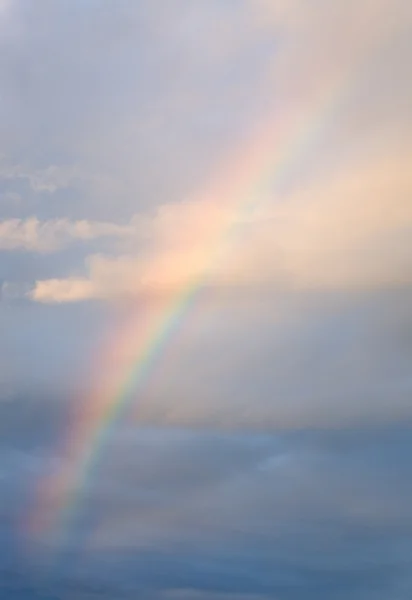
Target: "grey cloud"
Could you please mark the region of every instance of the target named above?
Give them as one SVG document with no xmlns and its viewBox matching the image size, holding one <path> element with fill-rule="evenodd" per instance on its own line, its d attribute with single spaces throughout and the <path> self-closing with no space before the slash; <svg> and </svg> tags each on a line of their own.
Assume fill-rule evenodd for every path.
<svg viewBox="0 0 412 600">
<path fill-rule="evenodd" d="M 142 205 L 150 206 L 161 198 L 176 198 L 191 187 L 201 174 L 206 174 L 212 163 L 210 149 L 216 149 L 231 138 L 236 127 L 241 127 L 244 116 L 254 112 L 252 106 L 259 102 L 255 82 L 272 55 L 269 33 L 267 50 L 256 38 L 243 48 L 250 23 L 244 10 L 236 11 L 215 2 L 195 11 L 186 2 L 177 2 L 168 12 L 160 3 L 116 3 L 116 11 L 108 3 L 75 10 L 72 3 L 42 3 L 33 7 L 17 1 L 13 11 L 16 35 L 4 40 L 5 50 L 2 73 L 6 91 L 3 97 L 3 108 L 7 121 L 3 150 L 16 160 L 27 156 L 33 170 L 32 181 L 37 172 L 48 174 L 51 159 L 62 172 L 76 169 L 80 174 L 80 196 L 65 207 L 66 212 L 78 218 L 127 214 Z M 245 82 L 242 75 L 246 59 L 252 62 Z M 192 160 L 194 143 L 198 150 L 198 159 Z M 52 206 L 50 216 L 59 216 Z M 116 196 L 116 213 L 112 204 Z"/>
<path fill-rule="evenodd" d="M 374 290 L 363 293 L 307 293 L 261 292 L 255 297 L 247 288 L 218 296 L 205 290 L 160 354 L 148 386 L 130 389 L 131 417 L 138 423 L 184 426 L 208 426 L 226 429 L 318 426 L 339 427 L 347 423 L 387 422 L 411 418 L 410 392 L 411 388 L 410 366 L 412 346 L 409 333 L 411 319 L 409 287 L 390 291 Z M 63 392 L 68 384 L 82 399 L 85 388 L 99 383 L 96 373 L 105 350 L 114 349 L 113 332 L 117 330 L 119 320 L 138 310 L 141 317 L 136 326 L 149 316 L 153 300 L 132 301 L 118 317 L 114 308 L 93 304 L 57 305 L 53 306 L 6 303 L 2 305 L 4 334 L 0 346 L 14 367 L 7 375 L 11 388 L 25 389 L 33 383 L 55 391 L 60 387 Z M 41 351 L 31 352 L 39 339 L 43 340 Z M 22 386 L 21 373 L 25 374 L 26 383 Z M 3 294 L 13 292 L 6 287 Z"/>
<path fill-rule="evenodd" d="M 100 473 L 84 499 L 85 505 L 102 513 L 90 547 L 96 549 L 129 547 L 150 544 L 151 536 L 167 546 L 177 538 L 194 547 L 200 539 L 211 547 L 230 546 L 236 555 L 235 547 L 246 550 L 248 538 L 264 545 L 268 537 L 277 540 L 302 537 L 300 549 L 306 555 L 305 536 L 315 528 L 325 532 L 323 543 L 329 544 L 342 526 L 350 541 L 352 533 L 369 527 L 384 535 L 384 531 L 408 531 L 411 525 L 409 501 L 411 489 L 404 452 L 408 446 L 409 429 L 393 428 L 387 431 L 366 430 L 333 432 L 277 433 L 271 436 L 243 434 L 236 435 L 178 432 L 171 434 L 165 430 L 125 438 L 114 436 L 101 460 Z M 299 554 L 297 548 L 286 543 L 279 552 Z M 321 555 L 304 558 L 315 563 L 323 559 Z M 131 456 L 124 460 L 127 447 Z M 198 477 L 199 472 L 205 474 L 201 481 Z"/>
<path fill-rule="evenodd" d="M 148 393 L 136 391 L 136 421 L 183 424 L 206 424 L 219 427 L 254 427 L 339 426 L 343 423 L 382 422 L 411 417 L 409 364 L 412 350 L 408 334 L 411 316 L 409 305 L 410 289 L 401 288 L 390 292 L 374 290 L 364 294 L 269 294 L 261 301 L 244 298 L 243 305 L 238 301 L 236 311 L 230 301 L 215 308 L 210 296 L 200 301 L 194 315 L 188 315 L 177 341 L 179 349 L 172 360 L 165 359 L 158 371 L 161 377 L 153 377 Z"/>
<path fill-rule="evenodd" d="M 35 192 L 49 192 L 51 194 L 57 190 L 68 187 L 76 177 L 76 170 L 73 168 L 69 169 L 52 165 L 47 166 L 46 168 L 34 170 L 17 164 L 8 164 L 3 162 L 0 168 L 0 178 L 4 180 L 27 180 L 31 188 Z"/>
<path fill-rule="evenodd" d="M 33 540 L 20 526 L 33 509 L 39 479 L 56 468 L 61 459 L 55 449 L 65 427 L 65 402 L 32 397 L 30 413 L 27 396 L 16 403 L 0 404 L 1 422 L 8 436 L 2 436 L 1 469 L 0 565 L 3 594 L 22 599 L 33 597 L 120 598 L 139 597 L 155 600 L 183 598 L 288 598 L 292 600 L 323 596 L 340 600 L 350 595 L 361 600 L 383 600 L 387 595 L 404 600 L 410 595 L 411 525 L 410 429 L 402 426 L 331 431 L 312 430 L 261 434 L 135 428 L 125 421 L 112 431 L 98 465 L 81 491 L 74 520 L 64 539 L 67 546 L 48 547 L 55 566 L 49 574 L 44 569 L 48 562 L 41 535 Z M 22 551 L 5 554 L 4 543 L 11 549 L 18 529 L 19 547 L 37 549 L 28 564 Z"/>
<path fill-rule="evenodd" d="M 287 598 L 294 600 L 310 597 L 346 598 L 348 594 L 360 600 L 383 600 L 388 594 L 403 600 L 410 594 L 409 566 L 412 555 L 410 531 L 412 525 L 410 467 L 407 457 L 410 450 L 410 430 L 399 426 L 327 432 L 317 431 L 276 432 L 272 435 L 243 433 L 237 434 L 175 430 L 136 429 L 124 422 L 112 433 L 100 463 L 83 491 L 75 520 L 71 522 L 69 535 L 64 538 L 70 547 L 50 550 L 63 553 L 59 567 L 44 580 L 37 571 L 31 574 L 33 588 L 39 594 L 86 596 L 129 598 L 138 592 L 140 597 L 156 600 L 175 598 Z M 28 467 L 34 463 L 39 471 L 47 472 L 47 461 L 56 456 L 52 445 L 47 444 L 33 454 L 33 449 L 3 453 L 2 466 L 15 462 L 9 478 L 27 482 Z M 31 564 L 41 570 L 42 541 L 38 538 L 38 555 Z M 14 498 L 3 499 L 7 512 Z M 14 580 L 9 572 L 2 585 Z"/>
</svg>

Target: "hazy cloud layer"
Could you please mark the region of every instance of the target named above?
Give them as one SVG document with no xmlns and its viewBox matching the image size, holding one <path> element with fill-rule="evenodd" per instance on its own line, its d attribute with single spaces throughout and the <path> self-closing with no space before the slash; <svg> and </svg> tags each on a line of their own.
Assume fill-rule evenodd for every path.
<svg viewBox="0 0 412 600">
<path fill-rule="evenodd" d="M 412 305 L 412 78 L 412 7 L 409 0 L 279 0 L 209 1 L 0 0 L 0 596 L 18 600 L 129 598 L 148 600 L 408 600 L 411 596 L 411 529 Z M 87 414 L 90 394 L 108 388 L 116 399 L 148 345 L 158 350 L 145 386 L 130 388 L 129 407 L 107 433 L 99 460 L 78 495 L 74 519 L 60 531 L 27 528 L 47 485 L 67 469 L 66 440 L 78 440 L 73 415 Z M 163 322 L 172 309 L 187 307 L 179 320 Z M 154 333 L 142 348 L 143 335 L 154 322 Z"/>
<path fill-rule="evenodd" d="M 36 247 L 50 247 L 48 217 L 58 221 L 68 218 L 125 222 L 139 214 L 147 227 L 116 254 L 91 256 L 46 280 L 38 279 L 31 297 L 42 302 L 62 302 L 136 293 L 147 287 L 178 287 L 189 278 L 197 277 L 215 242 L 213 232 L 233 217 L 231 191 L 221 181 L 229 170 L 234 181 L 254 158 L 256 126 L 274 132 L 262 159 L 264 164 L 273 161 L 273 180 L 264 194 L 251 183 L 259 218 L 245 224 L 229 255 L 224 255 L 215 275 L 217 283 L 276 284 L 309 287 L 359 287 L 408 283 L 410 270 L 411 186 L 410 110 L 412 88 L 407 72 L 411 11 L 406 2 L 316 4 L 310 9 L 300 2 L 246 2 L 236 8 L 213 2 L 196 10 L 180 1 L 169 12 L 159 5 L 123 3 L 115 10 L 106 5 L 71 13 L 67 3 L 30 10 L 21 2 L 9 7 L 10 35 L 4 39 L 10 59 L 4 65 L 8 93 L 3 100 L 4 110 L 30 121 L 22 131 L 24 151 L 8 143 L 3 166 L 3 181 L 16 186 L 7 193 L 19 193 L 25 180 L 31 214 L 19 218 L 32 217 L 36 208 L 42 217 Z M 39 69 L 32 58 L 53 51 L 56 58 Z M 15 101 L 23 85 L 34 98 L 30 106 Z M 280 171 L 276 167 L 284 145 L 293 147 Z M 47 123 L 48 134 L 40 140 L 36 124 Z M 42 36 L 33 33 L 47 15 L 52 26 L 41 26 Z M 6 227 L 3 246 L 12 247 Z M 78 43 L 65 51 L 74 35 Z M 295 131 L 300 118 L 303 132 Z M 35 154 L 31 144 L 40 144 Z"/>
<path fill-rule="evenodd" d="M 28 404 L 23 398 L 1 409 L 2 422 L 10 435 L 2 438 L 1 480 L 2 502 L 1 539 L 5 539 L 10 522 L 18 525 L 19 541 L 26 553 L 1 553 L 2 592 L 16 598 L 67 598 L 112 597 L 123 598 L 136 597 L 158 600 L 173 598 L 289 598 L 295 600 L 318 597 L 381 600 L 389 595 L 403 600 L 410 596 L 411 515 L 410 430 L 398 427 L 383 429 L 370 428 L 327 433 L 305 432 L 262 434 L 228 434 L 185 430 L 137 429 L 124 423 L 114 429 L 98 465 L 81 490 L 70 525 L 60 523 L 64 534 L 57 548 L 45 530 L 33 537 L 25 527 L 28 515 L 38 508 L 24 499 L 39 477 L 57 470 L 63 457 L 53 447 L 53 436 L 58 438 L 64 425 L 64 409 L 49 411 L 53 403 L 38 399 Z"/>
<path fill-rule="evenodd" d="M 324 3 L 280 2 L 208 3 L 199 7 L 177 0 L 166 9 L 162 3 L 77 4 L 41 2 L 32 7 L 22 1 L 4 4 L 1 73 L 5 85 L 0 107 L 5 132 L 2 141 L 0 246 L 3 250 L 0 265 L 3 335 L 1 351 L 13 365 L 4 369 L 3 387 L 16 391 L 36 380 L 82 388 L 105 343 L 116 344 L 116 325 L 131 313 L 130 338 L 137 336 L 147 317 L 170 306 L 193 281 L 208 284 L 171 345 L 172 361 L 163 360 L 158 379 L 140 406 L 139 418 L 153 422 L 238 425 L 336 423 L 349 420 L 401 418 L 410 414 L 409 341 L 412 227 L 410 117 L 412 90 L 409 76 L 411 10 L 407 1 Z M 96 301 L 114 301 L 113 310 L 97 309 Z M 243 195 L 253 203 L 253 211 L 240 210 Z M 40 353 L 34 350 L 39 339 L 45 340 Z"/>
</svg>

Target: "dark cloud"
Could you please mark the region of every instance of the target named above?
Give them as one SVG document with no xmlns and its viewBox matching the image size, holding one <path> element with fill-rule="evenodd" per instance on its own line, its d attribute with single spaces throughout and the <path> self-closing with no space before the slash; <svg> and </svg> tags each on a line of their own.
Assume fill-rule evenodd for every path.
<svg viewBox="0 0 412 600">
<path fill-rule="evenodd" d="M 11 598 L 128 598 L 137 596 L 150 600 L 243 598 L 247 600 L 269 598 L 356 598 L 360 600 L 407 599 L 412 591 L 410 577 L 412 517 L 412 482 L 410 462 L 411 428 L 398 425 L 390 427 L 257 433 L 218 433 L 205 430 L 140 429 L 123 422 L 113 430 L 99 461 L 80 492 L 75 513 L 60 545 L 55 546 L 44 532 L 34 538 L 20 526 L 35 507 L 34 490 L 46 473 L 51 473 L 64 458 L 57 451 L 66 424 L 64 406 L 40 398 L 31 400 L 34 409 L 29 417 L 28 400 L 7 404 L 0 405 L 2 423 L 10 434 L 2 437 L 0 484 L 2 501 L 0 535 L 2 593 Z"/>
</svg>

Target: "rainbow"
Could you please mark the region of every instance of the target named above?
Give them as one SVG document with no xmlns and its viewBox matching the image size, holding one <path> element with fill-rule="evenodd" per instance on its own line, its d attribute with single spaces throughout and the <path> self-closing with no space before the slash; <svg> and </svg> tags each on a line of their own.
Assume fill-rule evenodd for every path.
<svg viewBox="0 0 412 600">
<path fill-rule="evenodd" d="M 96 383 L 82 402 L 71 423 L 62 453 L 64 465 L 55 470 L 47 479 L 39 482 L 38 502 L 29 517 L 30 531 L 42 535 L 51 533 L 58 546 L 63 543 L 65 534 L 69 531 L 79 510 L 84 491 L 100 460 L 108 439 L 119 421 L 134 404 L 147 386 L 167 347 L 176 335 L 199 296 L 208 285 L 227 245 L 242 233 L 249 215 L 269 201 L 272 186 L 281 180 L 314 145 L 346 99 L 350 83 L 359 73 L 352 65 L 329 81 L 327 87 L 317 91 L 308 106 L 283 122 L 277 119 L 267 124 L 224 165 L 216 182 L 208 191 L 207 197 L 222 200 L 225 209 L 208 229 L 201 243 L 204 249 L 195 268 L 196 275 L 187 279 L 173 292 L 168 292 L 143 319 L 138 311 L 121 326 L 108 341 L 96 370 Z"/>
</svg>

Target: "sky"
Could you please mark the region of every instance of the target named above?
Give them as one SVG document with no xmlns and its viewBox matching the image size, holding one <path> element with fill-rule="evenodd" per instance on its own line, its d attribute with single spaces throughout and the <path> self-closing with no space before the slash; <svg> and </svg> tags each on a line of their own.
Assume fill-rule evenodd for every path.
<svg viewBox="0 0 412 600">
<path fill-rule="evenodd" d="M 0 0 L 0 598 L 50 600 L 128 599 L 157 600 L 408 600 L 412 593 L 412 372 L 412 78 L 412 5 L 407 0 Z"/>
</svg>

